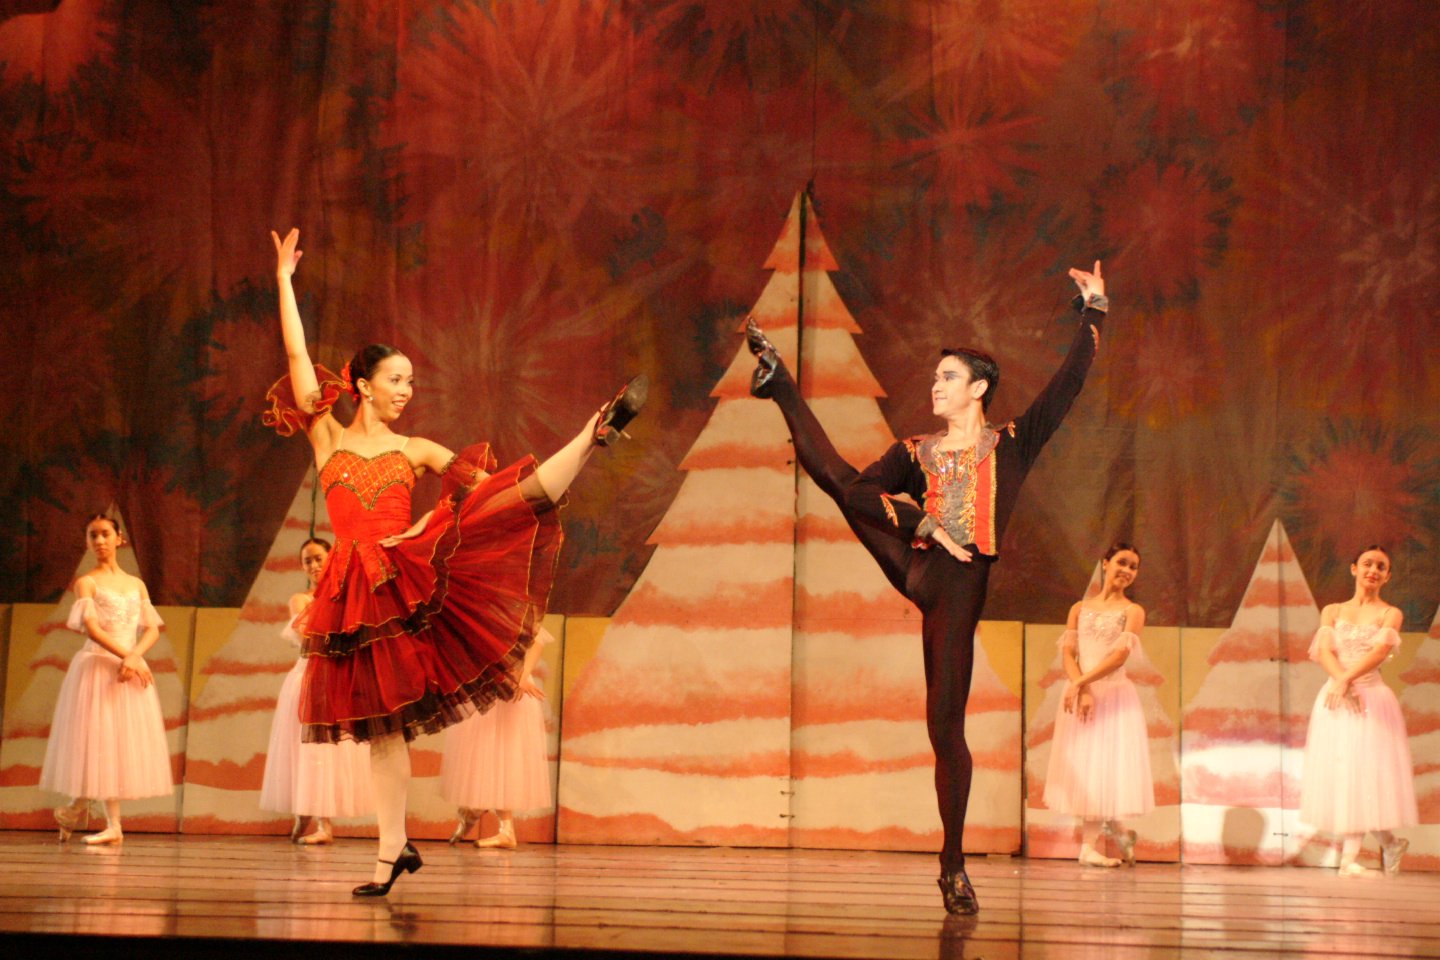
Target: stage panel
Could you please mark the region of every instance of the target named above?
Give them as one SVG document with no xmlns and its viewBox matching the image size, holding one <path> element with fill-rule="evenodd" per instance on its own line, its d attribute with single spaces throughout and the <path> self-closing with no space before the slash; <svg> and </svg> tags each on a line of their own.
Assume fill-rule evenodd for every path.
<svg viewBox="0 0 1440 960">
<path fill-rule="evenodd" d="M 1433 955 L 1440 951 L 1440 921 L 1433 909 L 1436 882 L 1427 874 L 1342 882 L 1328 870 L 1143 864 L 1131 870 L 1100 871 L 1061 861 L 974 857 L 970 868 L 984 907 L 979 919 L 947 918 L 940 906 L 931 855 L 848 851 L 530 845 L 512 853 L 420 842 L 425 868 L 400 880 L 389 898 L 356 900 L 348 889 L 367 876 L 374 845 L 354 840 L 326 848 L 302 848 L 271 837 L 139 835 L 117 848 L 88 848 L 73 841 L 64 847 L 37 831 L 0 833 L 0 855 L 8 867 L 0 881 L 0 931 L 11 944 L 37 945 L 54 937 L 87 938 L 51 947 L 95 946 L 94 937 L 127 937 L 114 948 L 157 947 L 187 955 L 296 955 L 324 944 L 346 944 L 371 957 L 395 947 L 463 948 L 472 956 L 523 948 L 554 956 L 610 951 L 645 951 L 662 955 L 931 958 L 1289 956 L 1335 957 Z"/>
</svg>

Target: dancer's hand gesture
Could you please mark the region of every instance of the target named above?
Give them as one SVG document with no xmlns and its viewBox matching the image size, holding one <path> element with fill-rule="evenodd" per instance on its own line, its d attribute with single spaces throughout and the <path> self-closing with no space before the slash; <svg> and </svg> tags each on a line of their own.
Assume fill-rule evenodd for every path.
<svg viewBox="0 0 1440 960">
<path fill-rule="evenodd" d="M 972 553 L 956 543 L 943 527 L 937 527 L 931 535 L 932 539 L 959 561 L 967 563 L 971 561 L 973 557 Z"/>
<path fill-rule="evenodd" d="M 1077 268 L 1069 269 L 1069 275 L 1076 283 L 1087 305 L 1092 299 L 1105 296 L 1105 287 L 1101 267 L 1101 261 L 1095 260 L 1093 272 L 1086 272 Z"/>
<path fill-rule="evenodd" d="M 130 654 L 123 659 L 119 670 L 119 681 L 124 682 L 134 679 L 143 689 L 153 684 L 153 675 L 143 657 L 136 654 Z"/>
<path fill-rule="evenodd" d="M 540 687 L 536 685 L 532 678 L 527 677 L 518 684 L 516 694 L 513 699 L 517 701 L 524 696 L 530 696 L 542 701 L 546 700 L 546 695 Z"/>
<path fill-rule="evenodd" d="M 1095 697 L 1087 685 L 1081 689 L 1076 700 L 1076 712 L 1078 719 L 1082 722 L 1087 722 L 1093 716 L 1095 707 Z"/>
<path fill-rule="evenodd" d="M 299 232 L 298 227 L 290 230 L 283 240 L 272 229 L 271 234 L 277 254 L 277 276 L 287 278 L 292 276 L 303 254 L 298 248 Z"/>
<path fill-rule="evenodd" d="M 1357 713 L 1364 712 L 1359 699 L 1355 694 L 1349 681 L 1338 681 L 1332 679 L 1327 688 L 1326 705 L 1330 710 L 1347 709 Z"/>
</svg>

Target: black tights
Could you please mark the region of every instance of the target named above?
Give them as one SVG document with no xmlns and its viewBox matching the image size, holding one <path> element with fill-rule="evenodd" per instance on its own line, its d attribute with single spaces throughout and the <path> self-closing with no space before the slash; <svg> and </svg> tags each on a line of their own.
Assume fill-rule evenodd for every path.
<svg viewBox="0 0 1440 960">
<path fill-rule="evenodd" d="M 991 559 L 980 556 L 965 564 L 937 545 L 929 550 L 917 550 L 889 518 L 880 499 L 872 491 L 855 489 L 859 472 L 839 455 L 783 366 L 775 373 L 773 395 L 790 429 L 799 463 L 816 484 L 837 503 L 849 526 L 881 568 L 888 580 L 921 611 L 928 734 L 936 757 L 935 784 L 944 837 L 940 858 L 942 871 L 951 872 L 964 868 L 963 835 L 974 763 L 965 738 L 965 713 L 972 680 L 975 632 L 985 603 Z"/>
</svg>

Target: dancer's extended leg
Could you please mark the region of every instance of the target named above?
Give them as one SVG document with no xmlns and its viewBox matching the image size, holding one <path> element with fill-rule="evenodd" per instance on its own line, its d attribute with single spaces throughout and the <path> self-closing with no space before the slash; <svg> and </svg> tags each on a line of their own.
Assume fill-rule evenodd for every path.
<svg viewBox="0 0 1440 960">
<path fill-rule="evenodd" d="M 648 378 L 642 374 L 629 381 L 614 398 L 601 408 L 578 434 L 555 454 L 539 465 L 534 474 L 522 481 L 520 488 L 523 495 L 531 501 L 545 499 L 557 504 L 585 464 L 596 447 L 610 444 L 616 435 L 622 435 L 625 428 L 644 406 L 648 396 Z"/>
<path fill-rule="evenodd" d="M 813 412 L 800 395 L 798 388 L 783 363 L 777 360 L 778 367 L 770 382 L 770 396 L 775 400 L 790 430 L 798 462 L 819 488 L 836 502 L 849 526 L 895 588 L 908 596 L 906 582 L 913 549 L 890 523 L 877 500 L 872 511 L 864 511 L 862 498 L 853 495 L 853 485 L 860 476 L 859 471 L 838 453 Z"/>
<path fill-rule="evenodd" d="M 551 503 L 558 503 L 596 448 L 592 435 L 600 414 L 596 413 L 587 423 L 583 430 L 552 456 L 540 464 L 532 475 L 521 482 L 521 492 L 530 500 L 548 499 Z"/>
</svg>

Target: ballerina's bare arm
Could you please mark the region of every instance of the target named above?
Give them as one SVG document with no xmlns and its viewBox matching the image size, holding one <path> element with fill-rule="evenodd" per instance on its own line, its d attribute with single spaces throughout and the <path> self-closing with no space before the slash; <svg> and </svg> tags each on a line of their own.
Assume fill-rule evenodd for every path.
<svg viewBox="0 0 1440 960">
<path fill-rule="evenodd" d="M 1068 680 L 1063 699 L 1063 708 L 1068 714 L 1075 711 L 1076 701 L 1081 691 L 1079 681 L 1082 674 L 1079 666 L 1076 645 L 1072 643 L 1062 649 L 1062 661 Z M 1078 602 L 1072 605 L 1067 618 L 1066 632 L 1073 633 L 1078 629 L 1078 617 L 1082 604 Z"/>
<path fill-rule="evenodd" d="M 540 700 L 546 699 L 544 691 L 533 681 L 533 672 L 540 659 L 543 646 L 538 636 L 526 651 L 526 655 L 522 665 L 515 695 L 513 699 L 518 700 L 523 696 L 528 695 Z"/>
<path fill-rule="evenodd" d="M 440 475 L 455 456 L 452 451 L 440 444 L 422 437 L 410 437 L 404 451 L 419 475 L 427 471 Z"/>
<path fill-rule="evenodd" d="M 1325 689 L 1326 706 L 1330 709 L 1348 708 L 1354 710 L 1357 705 L 1350 689 L 1350 679 L 1345 676 L 1345 671 L 1330 644 L 1320 641 L 1315 658 L 1330 677 Z M 1329 604 L 1322 611 L 1322 628 L 1333 628 L 1338 616 L 1338 605 Z"/>
<path fill-rule="evenodd" d="M 121 660 L 125 659 L 126 653 L 102 626 L 92 604 L 88 612 L 84 615 L 83 620 L 87 635 L 97 644 Z M 88 575 L 77 580 L 74 587 L 77 598 L 94 600 L 96 589 L 96 582 Z"/>
<path fill-rule="evenodd" d="M 153 674 L 144 656 L 159 639 L 159 627 L 148 623 L 137 644 L 122 660 L 121 679 L 125 680 L 133 677 L 139 681 L 142 687 L 148 687 L 153 681 Z M 148 590 L 143 581 L 138 581 L 142 604 L 149 606 L 150 602 Z"/>
<path fill-rule="evenodd" d="M 293 284 L 293 274 L 304 252 L 298 249 L 299 230 L 293 227 L 282 240 L 275 232 L 271 232 L 277 256 L 277 280 L 282 337 L 286 351 L 288 369 L 297 407 L 307 413 L 314 413 L 322 392 L 308 350 Z M 335 448 L 341 427 L 332 415 L 328 413 L 315 420 L 310 432 L 310 439 L 318 455 L 324 455 Z"/>
</svg>

